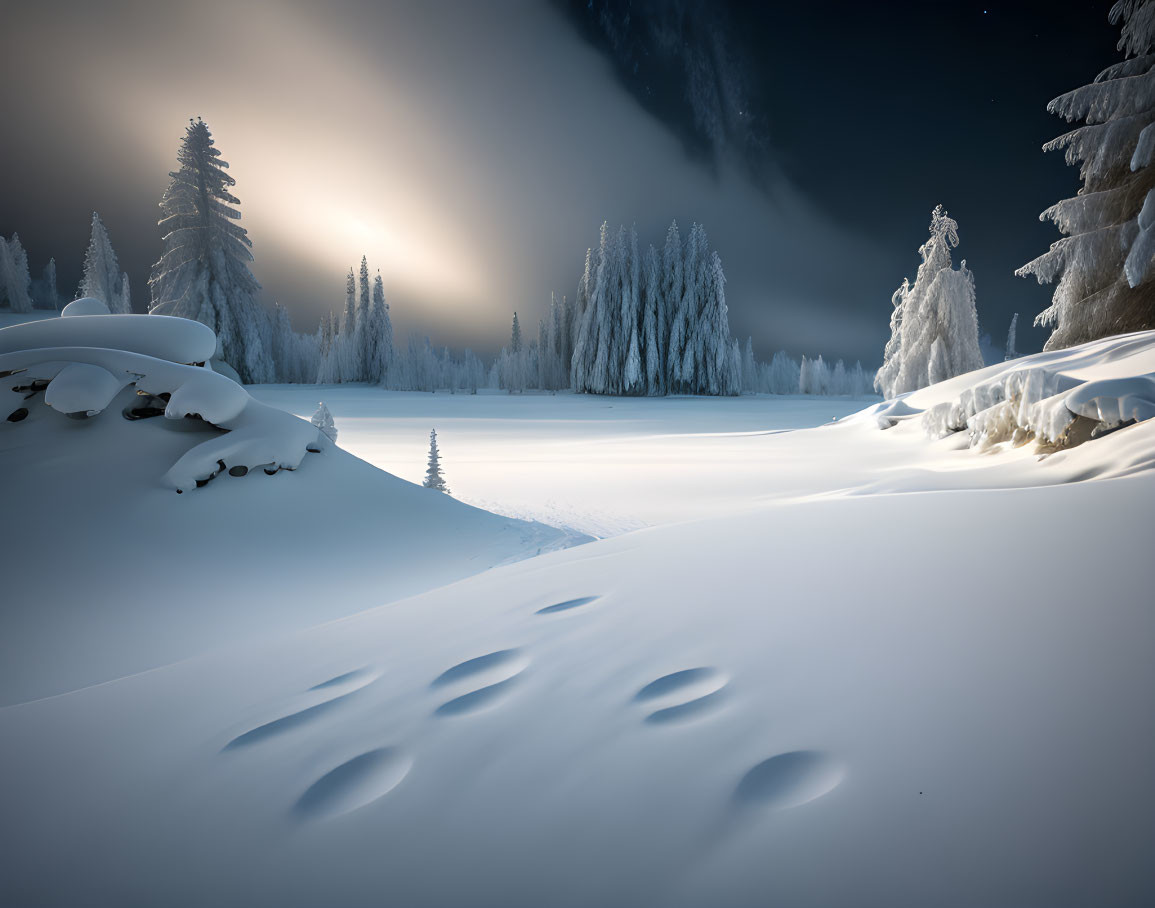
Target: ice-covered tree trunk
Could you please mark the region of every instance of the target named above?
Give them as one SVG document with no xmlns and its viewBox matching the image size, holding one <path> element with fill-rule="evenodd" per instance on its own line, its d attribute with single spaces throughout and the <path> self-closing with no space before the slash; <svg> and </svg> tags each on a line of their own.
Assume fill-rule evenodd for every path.
<svg viewBox="0 0 1155 908">
<path fill-rule="evenodd" d="M 226 172 L 228 165 L 222 160 L 203 121 L 198 120 L 189 124 L 178 155 L 179 169 L 170 174 L 171 182 L 161 201 L 165 251 L 153 269 L 150 285 L 152 296 L 151 313 L 197 319 L 217 332 L 220 356 L 235 368 L 244 382 L 265 382 L 271 379 L 273 366 L 261 340 L 268 318 L 256 299 L 261 287 L 248 268 L 252 259 L 251 242 L 240 223 L 239 201 L 230 191 L 235 182 Z"/>
<path fill-rule="evenodd" d="M 1120 0 L 1110 10 L 1111 23 L 1123 22 L 1118 46 L 1129 58 L 1102 71 L 1092 83 L 1053 99 L 1047 109 L 1069 122 L 1082 121 L 1083 125 L 1049 142 L 1043 150 L 1065 150 L 1066 163 L 1079 165 L 1083 185 L 1076 197 L 1060 201 L 1043 212 L 1040 217 L 1053 222 L 1064 236 L 1045 253 L 1017 270 L 1020 276 L 1034 275 L 1040 283 L 1056 283 L 1051 305 L 1036 317 L 1035 324 L 1054 327 L 1044 349 L 1053 350 L 1118 333 L 1155 328 L 1155 166 L 1155 53 L 1155 7 L 1143 0 Z"/>
</svg>

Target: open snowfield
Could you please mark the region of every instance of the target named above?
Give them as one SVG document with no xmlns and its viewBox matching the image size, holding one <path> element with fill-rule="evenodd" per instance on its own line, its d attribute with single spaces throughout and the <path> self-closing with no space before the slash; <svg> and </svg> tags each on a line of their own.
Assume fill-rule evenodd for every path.
<svg viewBox="0 0 1155 908">
<path fill-rule="evenodd" d="M 822 425 L 879 400 L 850 398 L 754 396 L 731 398 L 606 398 L 589 395 L 481 391 L 477 395 L 386 391 L 368 386 L 254 386 L 251 391 L 257 399 L 308 419 L 322 399 L 334 415 L 343 449 L 401 478 L 419 483 L 425 474 L 429 429 L 437 429 L 444 471 L 455 498 L 504 515 L 569 527 L 600 538 L 647 526 L 728 513 L 748 505 L 753 490 L 766 486 L 766 434 Z"/>
<path fill-rule="evenodd" d="M 94 420 L 72 421 L 42 405 L 18 424 L 0 423 L 0 451 L 20 519 L 6 530 L 4 576 L 23 605 L 5 632 L 4 708 L 0 710 L 0 905 L 534 906 L 1145 905 L 1155 901 L 1155 727 L 1150 503 L 1155 500 L 1154 335 L 1155 331 L 996 365 L 830 423 L 866 402 L 777 399 L 628 401 L 576 396 L 396 395 L 363 388 L 252 388 L 256 399 L 307 417 L 323 399 L 335 415 L 341 448 L 306 455 L 297 471 L 221 478 L 178 497 L 161 479 L 190 443 L 181 420 L 122 421 L 119 400 Z M 401 481 L 422 475 L 429 428 L 437 428 L 448 485 L 468 504 L 489 503 L 501 518 Z M 1062 441 L 1094 428 L 1103 435 L 1057 451 L 1013 434 L 1027 424 Z M 984 431 L 927 434 L 981 399 Z M 515 516 L 611 537 L 564 549 L 576 538 Z M 66 485 L 48 514 L 35 504 L 56 481 Z"/>
</svg>

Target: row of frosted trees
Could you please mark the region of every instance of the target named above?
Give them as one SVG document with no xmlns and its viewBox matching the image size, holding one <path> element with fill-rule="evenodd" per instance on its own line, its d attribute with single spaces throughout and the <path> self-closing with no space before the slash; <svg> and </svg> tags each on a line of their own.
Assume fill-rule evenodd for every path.
<svg viewBox="0 0 1155 908">
<path fill-rule="evenodd" d="M 231 193 L 234 182 L 205 122 L 191 119 L 178 153 L 178 166 L 160 203 L 164 250 L 149 280 L 152 313 L 196 319 L 213 328 L 218 338 L 217 361 L 229 364 L 245 383 L 365 382 L 399 390 L 566 389 L 603 394 L 662 395 L 671 393 L 729 395 L 750 391 L 777 393 L 862 394 L 862 366 L 827 365 L 822 359 L 795 361 L 781 352 L 768 364 L 755 362 L 749 340 L 744 355 L 730 333 L 721 259 L 710 247 L 703 226 L 694 224 L 684 242 L 676 223 L 670 224 L 661 253 L 652 245 L 641 255 L 636 230 L 602 225 L 598 247 L 588 250 L 574 302 L 554 297 L 536 338 L 525 340 L 515 312 L 509 343 L 489 369 L 469 350 L 459 357 L 416 336 L 397 348 L 380 273 L 371 280 L 367 259 L 347 275 L 344 309 L 339 317 L 328 314 L 314 333 L 295 333 L 283 305 L 267 309 L 257 301 L 260 286 L 251 271 L 251 241 L 240 223 L 239 200 Z M 76 295 L 100 298 L 115 312 L 132 312 L 127 274 L 122 272 L 102 220 L 94 213 L 82 280 Z M 39 283 L 30 280 L 24 251 L 16 235 L 0 244 L 0 301 L 21 312 L 36 304 L 57 309 L 62 301 L 56 289 L 54 260 Z"/>
<path fill-rule="evenodd" d="M 7 305 L 13 312 L 29 312 L 33 309 L 57 310 L 72 298 L 91 296 L 103 300 L 114 314 L 132 312 L 128 275 L 121 272 L 107 232 L 98 214 L 93 212 L 90 239 L 85 259 L 83 277 L 74 297 L 66 298 L 59 293 L 55 258 L 50 258 L 38 279 L 31 277 L 27 256 L 17 233 L 7 239 L 0 237 L 0 305 Z"/>
</svg>

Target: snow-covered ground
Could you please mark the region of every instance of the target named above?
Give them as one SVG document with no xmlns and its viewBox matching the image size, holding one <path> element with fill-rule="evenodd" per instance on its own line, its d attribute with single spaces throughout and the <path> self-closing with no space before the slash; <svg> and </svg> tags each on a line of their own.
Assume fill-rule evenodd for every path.
<svg viewBox="0 0 1155 908">
<path fill-rule="evenodd" d="M 489 392 L 470 394 L 391 392 L 367 386 L 256 386 L 249 389 L 257 399 L 307 418 L 323 399 L 332 412 L 339 431 L 338 444 L 351 453 L 403 479 L 420 483 L 425 472 L 430 428 L 437 431 L 444 472 L 455 498 L 504 515 L 536 520 L 600 537 L 658 524 L 729 513 L 748 504 L 770 478 L 764 441 L 768 434 L 829 423 L 879 399 L 761 396 L 735 397 L 606 398 L 587 395 Z"/>
<path fill-rule="evenodd" d="M 1155 420 L 1140 421 L 1155 360 L 1155 331 L 993 366 L 826 425 L 848 401 L 620 401 L 577 397 L 386 395 L 367 389 L 253 389 L 258 399 L 307 416 L 323 398 L 336 416 L 340 445 L 411 480 L 422 474 L 429 428 L 437 428 L 448 484 L 470 500 L 502 500 L 507 511 L 600 530 L 614 537 L 480 571 L 503 552 L 460 565 L 500 525 L 525 528 L 394 479 L 337 449 L 306 456 L 297 472 L 219 479 L 179 497 L 153 479 L 189 443 L 154 420 L 128 424 L 114 412 L 74 424 L 45 409 L 0 430 L 0 452 L 22 471 L 5 495 L 28 495 L 4 541 L 6 588 L 16 582 L 23 650 L 4 653 L 67 679 L 81 645 L 58 650 L 53 634 L 78 616 L 103 647 L 142 633 L 161 648 L 151 670 L 0 710 L 0 903 L 335 906 L 1145 905 L 1155 901 L 1155 727 L 1150 502 L 1155 501 Z M 364 588 L 394 575 L 428 578 L 412 595 L 382 587 L 377 608 L 365 608 Z M 206 634 L 179 662 L 160 630 L 175 620 L 181 634 Z M 934 438 L 979 398 L 990 418 Z M 1045 424 L 1067 448 L 1037 446 L 1014 429 Z M 107 431 L 92 455 L 77 453 L 79 432 Z M 32 506 L 56 480 L 65 483 L 47 515 Z M 295 604 L 296 623 L 276 621 L 281 597 Z M 197 626 L 203 609 L 221 639 Z M 330 621 L 352 589 L 358 602 Z M 543 528 L 517 530 L 532 545 Z"/>
</svg>

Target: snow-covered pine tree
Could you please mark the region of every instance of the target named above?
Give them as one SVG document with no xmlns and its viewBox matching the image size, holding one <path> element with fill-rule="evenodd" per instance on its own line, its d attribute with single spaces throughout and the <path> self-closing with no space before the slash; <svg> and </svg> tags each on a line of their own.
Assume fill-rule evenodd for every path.
<svg viewBox="0 0 1155 908">
<path fill-rule="evenodd" d="M 363 255 L 359 273 L 356 330 L 355 344 L 358 350 L 358 356 L 361 367 L 361 374 L 358 380 L 369 381 L 369 367 L 372 343 L 367 332 L 371 302 L 371 298 L 367 257 Z"/>
<path fill-rule="evenodd" d="M 430 438 L 430 445 L 426 477 L 423 483 L 424 487 L 434 489 L 449 495 L 450 491 L 441 472 L 439 452 L 436 431 L 431 429 Z"/>
<path fill-rule="evenodd" d="M 521 352 L 522 348 L 522 335 L 517 312 L 514 310 L 511 329 L 511 338 L 510 349 L 512 353 L 516 354 Z"/>
<path fill-rule="evenodd" d="M 42 273 L 36 292 L 34 301 L 37 308 L 49 310 L 57 310 L 61 308 L 57 280 L 57 270 L 54 258 L 50 258 Z"/>
<path fill-rule="evenodd" d="M 655 247 L 650 244 L 643 259 L 641 279 L 642 330 L 643 344 L 645 352 L 644 361 L 646 393 L 650 395 L 664 394 L 664 376 L 662 354 L 666 341 L 663 331 L 665 320 L 665 302 L 662 290 L 662 277 L 659 257 Z"/>
<path fill-rule="evenodd" d="M 335 443 L 338 436 L 338 431 L 336 427 L 332 416 L 327 406 L 324 402 L 320 402 L 318 408 L 310 419 L 311 423 L 315 426 L 331 441 Z"/>
<path fill-rule="evenodd" d="M 1040 283 L 1057 282 L 1050 306 L 1036 317 L 1035 324 L 1054 328 L 1043 349 L 1054 350 L 1106 336 L 1155 327 L 1155 165 L 1155 5 L 1143 0 L 1118 0 L 1110 10 L 1109 21 L 1123 24 L 1118 47 L 1128 58 L 1102 71 L 1091 83 L 1051 100 L 1047 109 L 1069 122 L 1082 121 L 1083 125 L 1047 143 L 1045 151 L 1064 149 L 1067 164 L 1079 164 L 1083 185 L 1076 196 L 1056 203 L 1041 214 L 1041 219 L 1052 221 L 1065 236 L 1053 244 L 1050 250 L 1017 270 L 1018 276 L 1034 275 Z"/>
<path fill-rule="evenodd" d="M 128 275 L 120 271 L 118 261 L 106 229 L 97 213 L 93 212 L 91 224 L 90 239 L 85 258 L 83 276 L 77 291 L 77 298 L 90 297 L 98 299 L 105 303 L 113 314 L 131 314 L 131 305 L 128 296 Z"/>
<path fill-rule="evenodd" d="M 338 347 L 340 382 L 353 382 L 361 380 L 362 370 L 361 349 L 357 346 L 358 332 L 356 293 L 356 280 L 354 271 L 351 267 L 347 275 L 346 288 L 346 297 L 340 329 Z"/>
<path fill-rule="evenodd" d="M 800 393 L 800 366 L 798 362 L 793 360 L 785 351 L 777 351 L 771 361 L 769 371 L 769 393 L 784 395 Z"/>
<path fill-rule="evenodd" d="M 171 182 L 160 203 L 163 214 L 159 223 L 164 233 L 165 252 L 154 267 L 150 281 L 153 314 L 176 315 L 200 321 L 217 332 L 219 356 L 235 368 L 244 382 L 269 382 L 274 368 L 261 340 L 268 317 L 255 299 L 261 288 L 248 267 L 253 258 L 250 239 L 240 223 L 239 201 L 230 191 L 235 181 L 226 171 L 228 164 L 221 160 L 207 125 L 199 119 L 190 122 L 178 153 L 179 170 L 170 174 Z"/>
<path fill-rule="evenodd" d="M 919 250 L 923 260 L 912 286 L 905 280 L 891 300 L 895 308 L 891 317 L 892 335 L 884 350 L 884 362 L 875 378 L 875 387 L 887 398 L 924 387 L 943 377 L 951 377 L 982 367 L 983 361 L 979 347 L 973 278 L 963 259 L 958 269 L 952 268 L 951 249 L 958 246 L 957 224 L 940 205 L 933 210 L 929 238 Z M 934 378 L 931 373 L 931 359 L 936 339 L 941 341 L 935 362 Z"/>
<path fill-rule="evenodd" d="M 572 361 L 571 386 L 574 391 L 600 393 L 594 385 L 594 368 L 600 345 L 600 334 L 607 304 L 604 299 L 608 291 L 607 260 L 610 256 L 610 246 L 608 223 L 603 222 L 600 229 L 599 247 L 596 260 L 591 269 L 591 254 L 587 252 L 585 268 L 578 290 L 578 297 L 581 313 Z"/>
<path fill-rule="evenodd" d="M 367 341 L 367 380 L 374 384 L 383 386 L 387 384 L 394 355 L 393 344 L 393 334 L 388 305 L 385 301 L 382 278 L 379 272 L 374 279 L 371 304 L 367 317 L 366 337 Z"/>
<path fill-rule="evenodd" d="M 0 302 L 6 301 L 12 311 L 22 313 L 31 311 L 32 305 L 30 290 L 31 283 L 26 256 L 18 236 L 15 232 L 9 241 L 0 236 Z"/>
<path fill-rule="evenodd" d="M 1016 334 L 1018 313 L 1016 312 L 1013 316 L 1009 326 L 1005 350 L 1005 355 L 1004 359 L 1007 361 L 1017 358 L 1018 354 L 1016 350 Z"/>
</svg>

